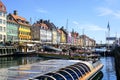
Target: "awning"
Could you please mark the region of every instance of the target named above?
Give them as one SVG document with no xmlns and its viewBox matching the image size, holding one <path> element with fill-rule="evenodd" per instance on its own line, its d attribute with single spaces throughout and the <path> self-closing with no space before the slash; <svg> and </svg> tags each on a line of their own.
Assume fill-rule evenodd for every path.
<svg viewBox="0 0 120 80">
<path fill-rule="evenodd" d="M 35 44 L 27 44 L 27 46 L 35 46 Z"/>
</svg>

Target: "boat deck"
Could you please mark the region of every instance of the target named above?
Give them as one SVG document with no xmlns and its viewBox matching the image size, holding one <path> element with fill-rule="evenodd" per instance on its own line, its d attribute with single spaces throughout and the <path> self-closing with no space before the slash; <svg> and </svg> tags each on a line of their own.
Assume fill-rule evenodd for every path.
<svg viewBox="0 0 120 80">
<path fill-rule="evenodd" d="M 39 79 L 39 77 L 47 74 L 49 75 L 46 76 L 51 76 L 51 72 L 53 74 L 61 74 L 65 72 L 67 71 L 64 71 L 69 69 L 70 72 L 70 70 L 74 72 L 72 73 L 79 73 L 77 72 L 81 73 L 81 76 L 87 75 L 85 74 L 88 73 L 92 70 L 94 69 L 95 65 L 94 63 L 94 66 L 91 62 L 87 62 L 78 60 L 46 60 L 48 61 L 44 61 L 36 63 L 24 65 L 17 66 L 8 68 L 9 69 L 1 69 L 0 72 L 0 80 L 26 80 L 35 79 Z M 72 76 L 68 71 L 67 74 L 73 78 L 75 77 L 73 76 Z M 75 74 L 79 77 L 77 78 L 78 80 L 80 76 L 77 74 Z M 73 70 L 77 69 L 78 71 L 76 72 Z M 49 74 L 47 73 L 50 73 L 50 75 Z M 65 76 L 64 74 L 63 76 Z M 80 70 L 81 69 L 83 70 Z"/>
<path fill-rule="evenodd" d="M 59 70 L 61 68 L 63 68 L 67 66 L 72 65 L 78 62 L 76 59 L 76 61 L 70 60 L 47 60 L 49 61 L 44 61 L 32 64 L 23 65 L 19 66 L 11 67 L 7 69 L 1 69 L 0 72 L 0 79 L 3 80 L 7 79 L 8 80 L 24 80 L 32 78 L 38 76 L 51 72 L 53 72 Z"/>
</svg>

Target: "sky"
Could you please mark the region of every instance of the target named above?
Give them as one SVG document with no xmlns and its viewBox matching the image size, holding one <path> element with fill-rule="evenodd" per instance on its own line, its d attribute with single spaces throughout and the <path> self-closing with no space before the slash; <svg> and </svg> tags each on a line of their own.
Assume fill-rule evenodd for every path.
<svg viewBox="0 0 120 80">
<path fill-rule="evenodd" d="M 6 7 L 7 11 L 7 14 L 12 13 L 13 13 L 14 9 L 18 11 L 18 15 L 23 17 L 30 21 L 30 17 L 32 19 L 32 23 L 40 19 L 46 20 L 50 20 L 50 22 L 53 22 L 56 26 L 60 28 L 60 27 L 65 26 L 63 27 L 69 31 L 71 31 L 73 30 L 77 32 L 81 35 L 84 34 L 88 36 L 93 39 L 95 39 L 97 43 L 106 43 L 106 41 L 105 37 L 108 36 L 108 30 L 107 26 L 109 21 L 110 29 L 110 36 L 112 37 L 116 37 L 114 36 L 120 37 L 120 27 L 119 29 L 120 23 L 120 4 L 119 6 L 120 0 L 1 0 Z"/>
</svg>

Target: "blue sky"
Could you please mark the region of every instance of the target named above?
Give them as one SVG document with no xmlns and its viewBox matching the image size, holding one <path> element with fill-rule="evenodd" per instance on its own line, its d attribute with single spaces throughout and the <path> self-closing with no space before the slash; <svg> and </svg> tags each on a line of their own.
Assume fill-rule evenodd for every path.
<svg viewBox="0 0 120 80">
<path fill-rule="evenodd" d="M 40 19 L 49 20 L 59 27 L 64 26 L 66 29 L 67 20 L 68 22 L 68 30 L 71 31 L 72 31 L 72 29 L 80 34 L 80 35 L 83 34 L 83 31 L 84 31 L 84 34 L 88 35 L 89 37 L 95 39 L 99 44 L 102 40 L 102 43 L 105 43 L 105 37 L 107 34 L 107 25 L 109 20 L 110 28 L 110 36 L 115 36 L 117 33 L 117 37 L 120 37 L 120 33 L 119 29 L 120 23 L 120 4 L 119 6 L 120 0 L 2 0 L 2 1 L 5 5 L 7 9 L 7 13 L 13 13 L 14 10 L 17 10 L 19 15 L 24 17 L 28 20 L 30 20 L 31 17 L 33 22 Z"/>
</svg>

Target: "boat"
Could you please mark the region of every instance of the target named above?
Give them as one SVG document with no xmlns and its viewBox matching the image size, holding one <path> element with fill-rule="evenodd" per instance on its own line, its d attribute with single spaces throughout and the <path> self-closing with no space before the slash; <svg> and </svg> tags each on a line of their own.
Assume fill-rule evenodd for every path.
<svg viewBox="0 0 120 80">
<path fill-rule="evenodd" d="M 69 66 L 65 66 L 60 68 L 60 69 L 52 71 L 54 72 L 49 72 L 43 75 L 35 77 L 32 79 L 43 80 L 91 80 L 99 73 L 103 66 L 103 64 L 99 61 L 95 63 L 92 64 L 91 62 L 87 62 L 78 60 L 71 60 L 67 61 L 63 60 L 64 61 L 57 61 L 57 63 L 63 63 L 60 65 L 64 64 L 65 65 L 64 63 L 66 62 L 67 64 L 70 63 Z"/>
<path fill-rule="evenodd" d="M 5 75 L 1 74 L 3 76 L 4 76 L 5 79 L 16 80 L 92 80 L 101 70 L 103 66 L 103 64 L 99 61 L 98 61 L 94 63 L 93 63 L 90 61 L 74 60 L 69 60 L 55 59 L 51 59 L 53 60 L 48 60 L 35 63 L 31 64 L 16 66 L 17 67 L 12 67 L 8 68 L 7 72 L 8 74 L 4 74 Z M 13 74 L 10 74 L 8 73 L 12 73 Z"/>
<path fill-rule="evenodd" d="M 43 46 L 44 51 L 51 51 L 49 52 L 54 51 L 62 52 L 61 51 L 63 50 L 61 49 L 50 46 L 46 45 Z"/>
</svg>

